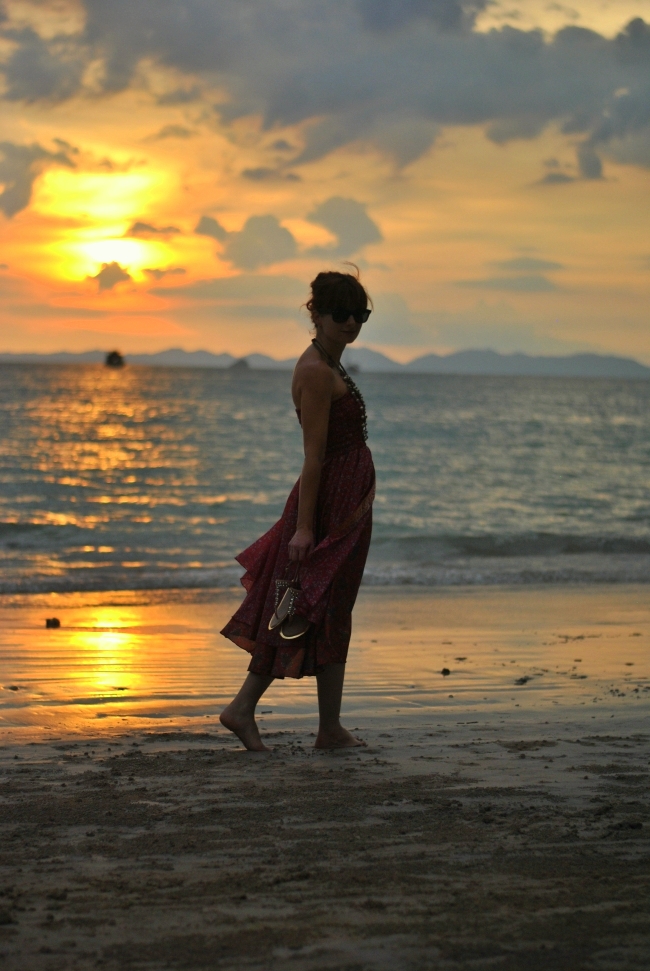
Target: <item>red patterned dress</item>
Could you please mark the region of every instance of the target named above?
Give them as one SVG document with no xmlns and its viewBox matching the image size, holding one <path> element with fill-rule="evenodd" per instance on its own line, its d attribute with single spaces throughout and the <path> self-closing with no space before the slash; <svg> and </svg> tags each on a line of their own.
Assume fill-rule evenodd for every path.
<svg viewBox="0 0 650 971">
<path fill-rule="evenodd" d="M 330 662 L 345 663 L 351 634 L 351 615 L 361 581 L 371 538 L 375 475 L 371 454 L 365 443 L 361 405 L 349 392 L 331 403 L 326 451 L 322 470 L 314 522 L 315 548 L 300 569 L 302 591 L 296 612 L 307 617 L 312 623 L 304 636 L 294 641 L 282 640 L 278 629 L 270 631 L 267 626 L 274 611 L 275 579 L 283 577 L 289 560 L 288 545 L 296 530 L 300 479 L 295 485 L 287 501 L 282 518 L 266 533 L 235 558 L 247 570 L 241 581 L 247 592 L 243 604 L 220 633 L 253 655 L 248 671 L 277 678 L 312 676 Z"/>
</svg>

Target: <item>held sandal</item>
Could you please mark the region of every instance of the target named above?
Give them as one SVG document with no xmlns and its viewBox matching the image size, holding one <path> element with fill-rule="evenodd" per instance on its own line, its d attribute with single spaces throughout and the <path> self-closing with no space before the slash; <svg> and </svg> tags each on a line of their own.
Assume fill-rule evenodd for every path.
<svg viewBox="0 0 650 971">
<path fill-rule="evenodd" d="M 269 630 L 280 628 L 279 633 L 281 638 L 285 640 L 293 640 L 302 637 L 309 628 L 310 622 L 304 617 L 294 613 L 301 589 L 299 579 L 300 563 L 292 580 L 289 575 L 292 571 L 292 563 L 290 562 L 285 571 L 284 577 L 276 580 L 275 608 L 268 625 Z"/>
</svg>

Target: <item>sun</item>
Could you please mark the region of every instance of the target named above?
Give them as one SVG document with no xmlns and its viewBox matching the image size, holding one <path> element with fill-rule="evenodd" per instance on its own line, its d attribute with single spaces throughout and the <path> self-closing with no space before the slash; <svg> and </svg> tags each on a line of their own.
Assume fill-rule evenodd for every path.
<svg viewBox="0 0 650 971">
<path fill-rule="evenodd" d="M 51 170 L 43 176 L 33 208 L 60 226 L 59 236 L 44 247 L 50 273 L 59 280 L 78 281 L 96 275 L 104 263 L 119 263 L 136 279 L 144 277 L 143 268 L 167 265 L 174 260 L 174 249 L 169 239 L 142 239 L 125 236 L 134 221 L 158 221 L 151 213 L 156 213 L 168 203 L 171 191 L 170 174 L 164 171 L 143 170 L 123 172 L 72 172 L 68 170 Z"/>
<path fill-rule="evenodd" d="M 169 248 L 162 242 L 120 238 L 109 238 L 85 242 L 74 243 L 70 244 L 70 259 L 67 265 L 76 278 L 84 278 L 95 274 L 105 264 L 116 262 L 128 270 L 132 277 L 143 276 L 144 267 L 156 267 L 170 262 Z"/>
</svg>

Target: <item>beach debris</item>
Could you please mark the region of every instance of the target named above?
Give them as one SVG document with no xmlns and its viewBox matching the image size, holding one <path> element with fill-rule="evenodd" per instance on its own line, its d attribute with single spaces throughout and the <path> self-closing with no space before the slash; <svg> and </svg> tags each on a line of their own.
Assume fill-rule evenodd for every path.
<svg viewBox="0 0 650 971">
<path fill-rule="evenodd" d="M 450 675 L 450 669 L 443 667 L 441 671 L 441 674 L 445 677 Z"/>
<path fill-rule="evenodd" d="M 61 624 L 59 619 L 55 617 L 47 618 L 45 625 L 47 629 L 57 629 L 61 627 Z"/>
<path fill-rule="evenodd" d="M 8 690 L 16 692 L 22 689 L 17 685 L 10 685 L 9 687 L 8 685 Z"/>
<path fill-rule="evenodd" d="M 529 682 L 533 678 L 530 676 L 524 676 L 513 682 L 517 685 L 523 685 Z"/>
<path fill-rule="evenodd" d="M 456 657 L 455 660 L 457 662 L 462 662 L 467 660 L 467 657 Z"/>
</svg>

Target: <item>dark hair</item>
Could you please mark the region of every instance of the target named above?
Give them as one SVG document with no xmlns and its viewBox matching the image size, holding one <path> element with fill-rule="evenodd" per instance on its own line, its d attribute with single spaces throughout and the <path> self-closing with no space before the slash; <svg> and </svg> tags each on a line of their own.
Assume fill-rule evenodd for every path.
<svg viewBox="0 0 650 971">
<path fill-rule="evenodd" d="M 358 269 L 355 265 L 356 275 L 334 271 L 326 271 L 319 273 L 311 283 L 311 296 L 305 305 L 313 320 L 315 314 L 348 309 L 354 312 L 367 309 L 369 302 L 372 307 L 372 301 L 359 279 L 358 274 Z"/>
</svg>

